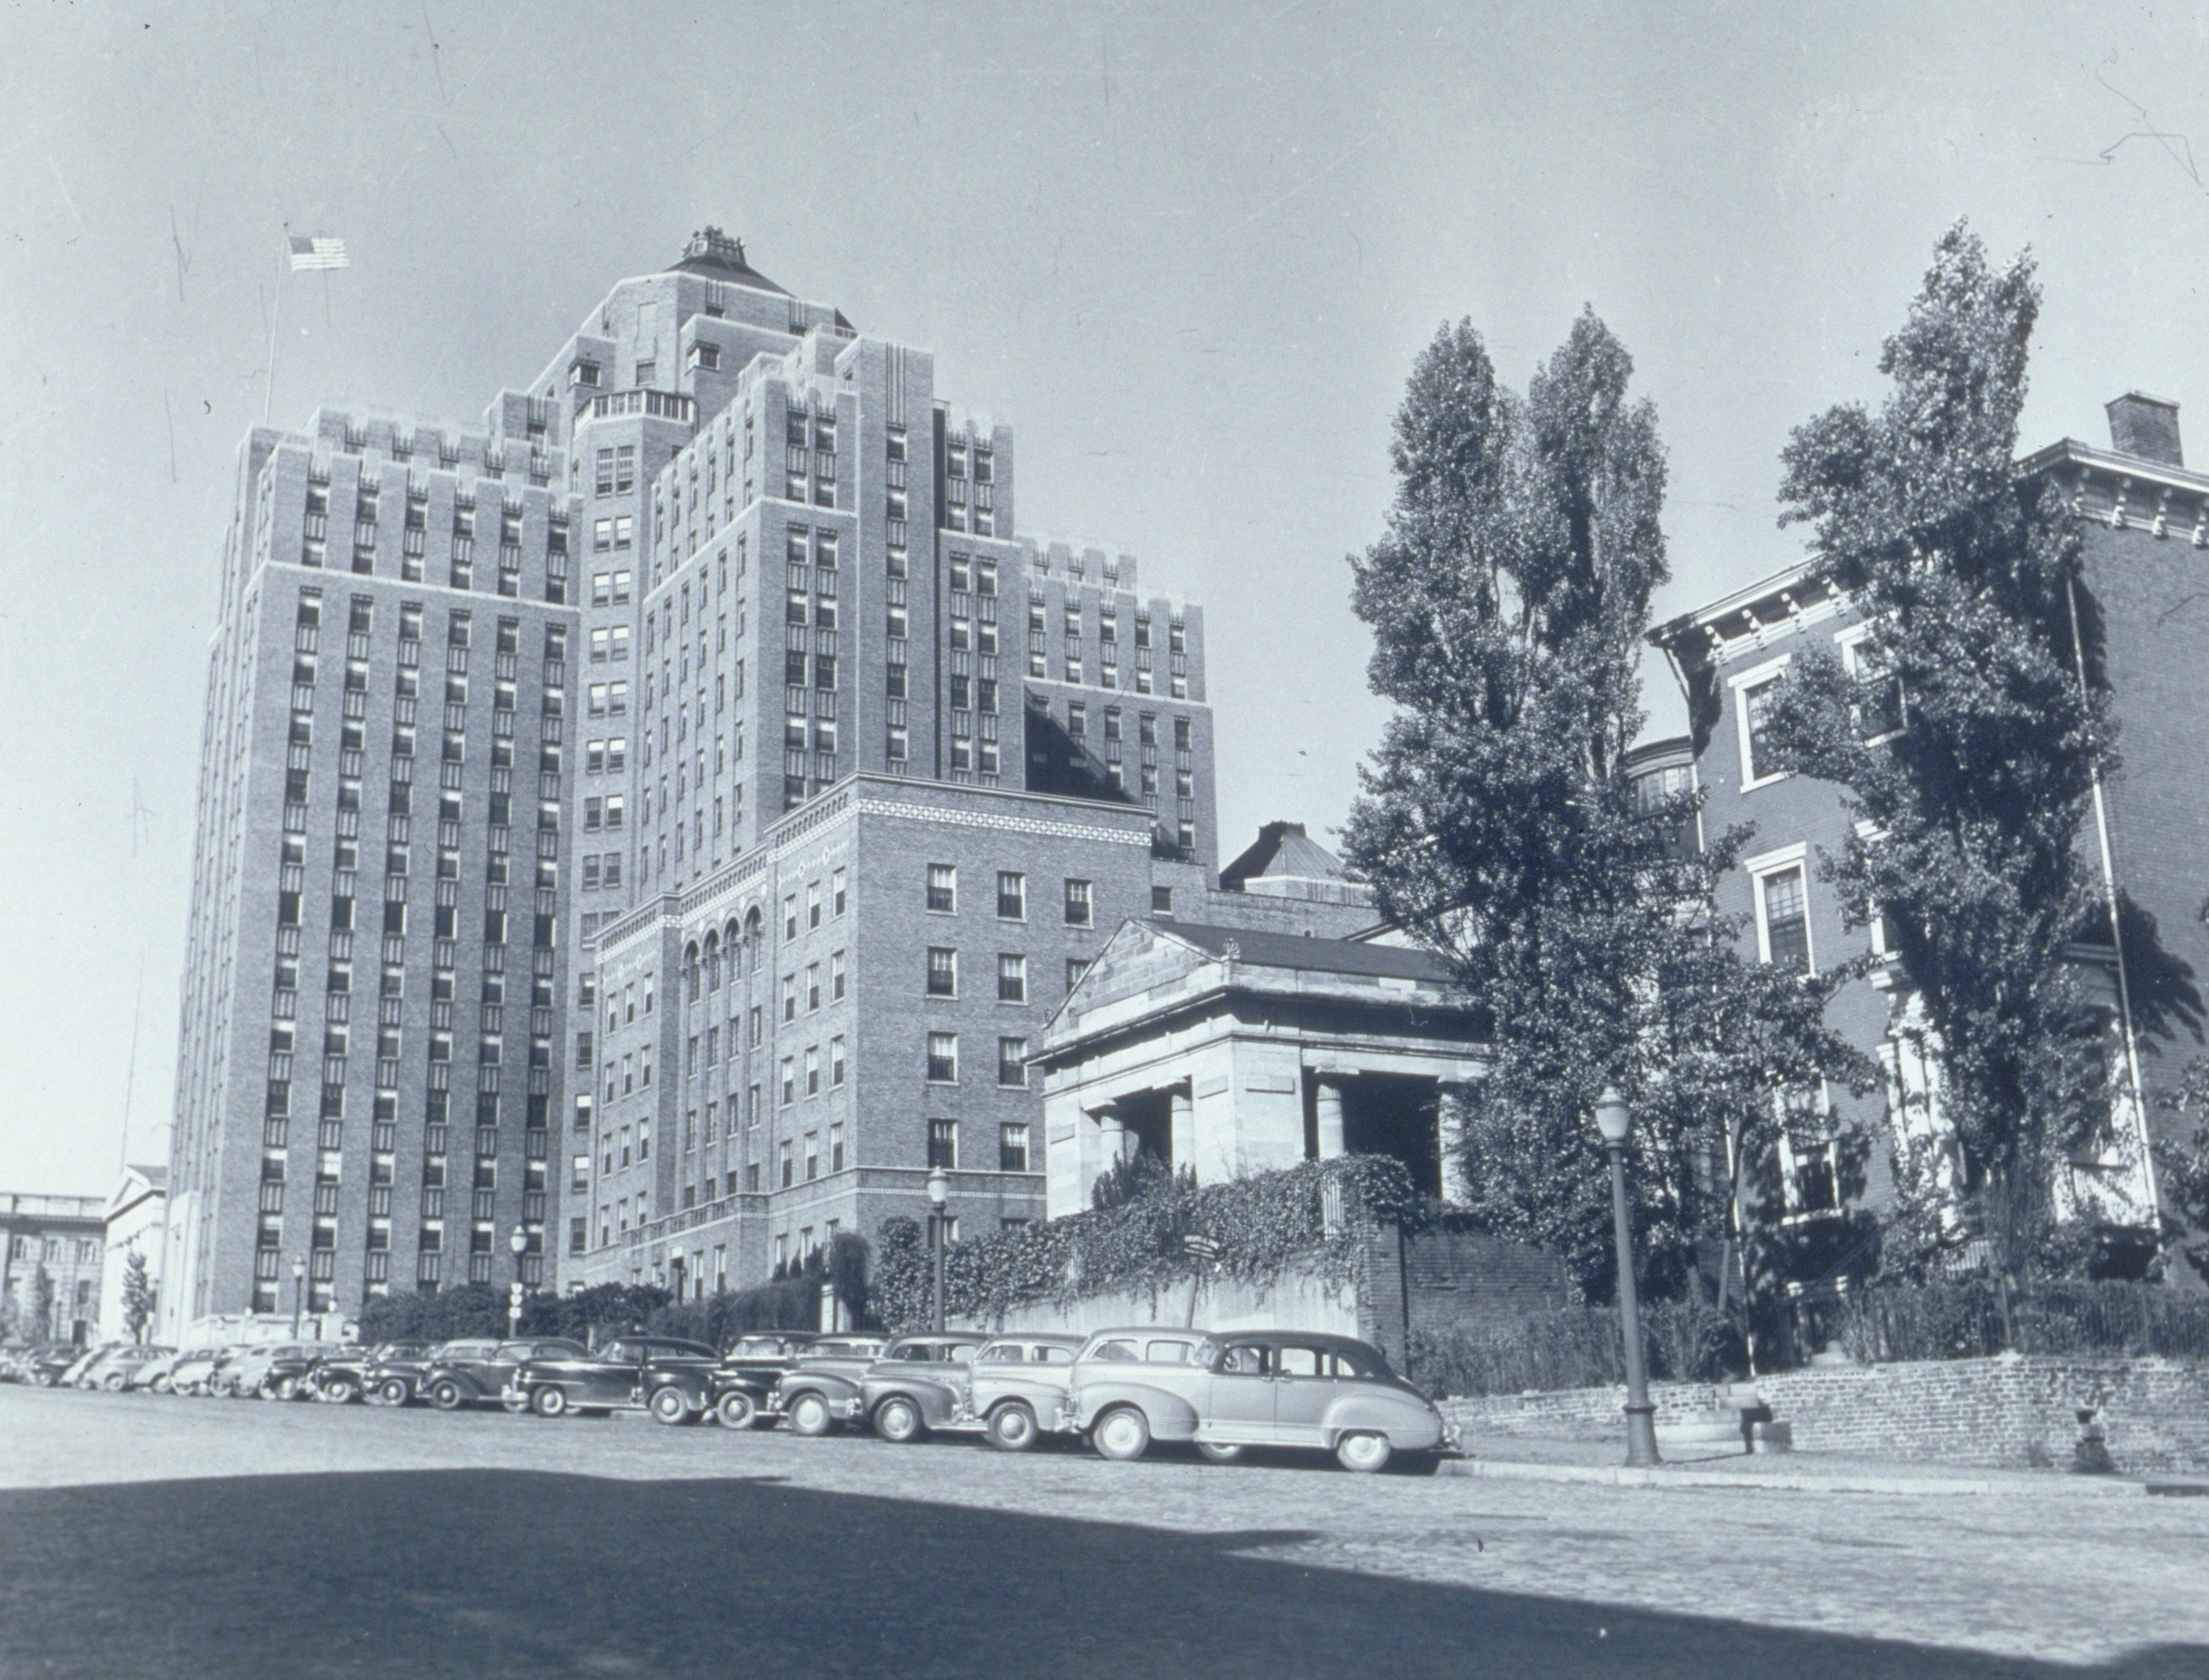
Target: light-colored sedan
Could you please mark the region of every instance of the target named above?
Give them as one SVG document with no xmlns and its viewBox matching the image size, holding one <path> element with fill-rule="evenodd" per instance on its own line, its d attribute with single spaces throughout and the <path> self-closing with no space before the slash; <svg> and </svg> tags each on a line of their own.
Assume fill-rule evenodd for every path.
<svg viewBox="0 0 2209 1680">
<path fill-rule="evenodd" d="M 1086 1340 L 1080 1335 L 1050 1333 L 1008 1333 L 985 1345 L 974 1355 L 967 1389 L 966 1422 L 983 1428 L 990 1445 L 1005 1451 L 1026 1451 L 1046 1434 L 1068 1432 L 1066 1411 L 1074 1359 Z"/>
<path fill-rule="evenodd" d="M 1378 1472 L 1400 1455 L 1412 1467 L 1429 1468 L 1451 1441 L 1447 1425 L 1430 1401 L 1392 1371 L 1380 1350 L 1349 1337 L 1297 1330 L 1241 1331 L 1222 1335 L 1159 1326 L 1093 1333 L 1077 1356 L 1069 1385 L 1070 1422 L 1108 1459 L 1139 1458 L 1154 1440 L 1191 1442 L 1213 1462 L 1232 1462 L 1253 1447 L 1303 1448 L 1332 1453 L 1346 1469 Z"/>
</svg>

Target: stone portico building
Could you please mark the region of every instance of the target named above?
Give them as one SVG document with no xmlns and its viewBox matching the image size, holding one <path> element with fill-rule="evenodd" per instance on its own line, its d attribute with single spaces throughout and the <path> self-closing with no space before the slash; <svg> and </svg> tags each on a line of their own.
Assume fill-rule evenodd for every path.
<svg viewBox="0 0 2209 1680">
<path fill-rule="evenodd" d="M 1429 953 L 1392 945 L 1185 923 L 1156 916 L 1128 921 L 1114 934 L 1046 1025 L 1041 1051 L 1048 1214 L 1056 1218 L 1088 1207 L 1093 1182 L 1117 1161 L 1147 1152 L 1207 1183 L 1349 1153 L 1387 1153 L 1403 1160 L 1423 1186 L 1457 1200 L 1460 1092 L 1484 1074 L 1488 1018 Z"/>
</svg>

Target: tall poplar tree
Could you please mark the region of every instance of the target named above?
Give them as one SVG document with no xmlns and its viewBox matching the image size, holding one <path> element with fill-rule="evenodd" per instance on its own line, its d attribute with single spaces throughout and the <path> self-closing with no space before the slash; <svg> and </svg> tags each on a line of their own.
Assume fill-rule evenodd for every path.
<svg viewBox="0 0 2209 1680">
<path fill-rule="evenodd" d="M 2059 486 L 2018 473 L 2014 453 L 2039 295 L 2029 255 L 1990 268 L 1982 243 L 1960 223 L 1942 238 L 1905 327 L 1886 342 L 1880 366 L 1892 387 L 1879 411 L 1838 405 L 1797 429 L 1784 454 L 1783 522 L 1810 525 L 1830 576 L 1857 601 L 1871 626 L 1852 672 L 1828 655 L 1796 660 L 1767 725 L 1782 759 L 1840 787 L 1857 828 L 1823 868 L 1848 904 L 1880 907 L 1936 1047 L 1940 1113 L 1956 1145 L 1956 1183 L 1928 1194 L 1960 1193 L 1965 1220 L 1921 1223 L 1955 1244 L 1983 1237 L 2007 1275 L 2024 1271 L 2054 1227 L 2051 1191 L 2067 1154 L 2108 1126 L 2113 1047 L 2065 947 L 2112 939 L 2104 885 L 2085 852 L 2095 777 L 2116 768 L 2114 719 L 2079 637 L 2078 537 Z"/>
<path fill-rule="evenodd" d="M 1442 957 L 1494 1016 L 1491 1069 L 1470 1094 L 1466 1162 L 1474 1207 L 1493 1230 L 1560 1251 L 1585 1288 L 1601 1295 L 1614 1287 L 1605 1161 L 1589 1117 L 1600 1087 L 1616 1082 L 1633 1106 L 1636 1215 L 1646 1267 L 1659 1291 L 1679 1288 L 1694 1266 L 1697 1243 L 1725 1231 L 1730 1190 L 1724 1163 L 1768 1155 L 1776 1124 L 1773 1093 L 1827 1075 L 1861 1083 L 1869 1068 L 1822 1026 L 1830 979 L 1809 982 L 1738 959 L 1739 924 L 1715 914 L 1713 888 L 1744 837 L 1730 834 L 1699 853 L 1676 838 L 1697 817 L 1695 794 L 1638 803 L 1626 757 L 1644 723 L 1637 672 L 1652 591 L 1667 575 L 1660 516 L 1666 469 L 1652 406 L 1629 399 L 1630 357 L 1593 314 L 1586 312 L 1520 399 L 1502 384 L 1470 324 L 1446 327 L 1418 359 L 1393 428 L 1398 491 L 1382 537 L 1353 566 L 1355 609 L 1373 630 L 1372 687 L 1396 705 L 1346 829 L 1347 853 L 1390 918 Z"/>
</svg>

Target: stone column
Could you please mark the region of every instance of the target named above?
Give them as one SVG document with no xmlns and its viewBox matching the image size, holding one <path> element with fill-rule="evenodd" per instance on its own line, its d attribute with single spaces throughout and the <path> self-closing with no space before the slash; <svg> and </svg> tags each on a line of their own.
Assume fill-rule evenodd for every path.
<svg viewBox="0 0 2209 1680">
<path fill-rule="evenodd" d="M 1183 1084 L 1174 1087 L 1170 1093 L 1171 1164 L 1177 1174 L 1186 1168 L 1193 1168 L 1197 1158 L 1194 1106 L 1189 1086 Z"/>
<path fill-rule="evenodd" d="M 1466 1091 L 1463 1084 L 1444 1082 L 1438 1084 L 1437 1121 L 1442 1197 L 1445 1203 L 1461 1206 L 1468 1204 L 1472 1196 L 1463 1152 L 1466 1133 Z"/>
<path fill-rule="evenodd" d="M 1102 1149 L 1099 1171 L 1106 1170 L 1127 1159 L 1131 1149 L 1131 1137 L 1117 1103 L 1109 1103 L 1092 1112 L 1099 1130 Z"/>
<path fill-rule="evenodd" d="M 1315 1083 L 1316 1124 L 1318 1157 L 1324 1161 L 1345 1155 L 1342 1083 L 1339 1077 L 1322 1077 Z"/>
</svg>

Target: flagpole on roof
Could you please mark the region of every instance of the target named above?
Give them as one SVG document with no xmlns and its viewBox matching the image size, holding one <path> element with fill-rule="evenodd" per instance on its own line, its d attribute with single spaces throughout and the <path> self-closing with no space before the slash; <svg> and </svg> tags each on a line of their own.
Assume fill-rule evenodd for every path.
<svg viewBox="0 0 2209 1680">
<path fill-rule="evenodd" d="M 264 405 L 264 427 L 272 423 L 273 398 L 280 320 L 283 279 L 290 249 L 287 235 L 284 249 L 285 261 L 280 261 L 278 280 L 273 312 L 267 383 Z"/>
</svg>

